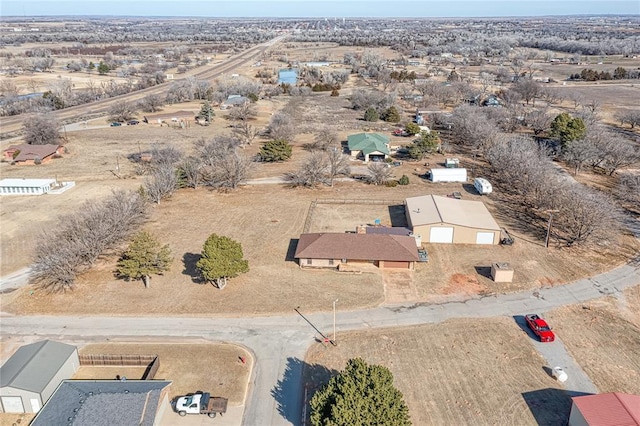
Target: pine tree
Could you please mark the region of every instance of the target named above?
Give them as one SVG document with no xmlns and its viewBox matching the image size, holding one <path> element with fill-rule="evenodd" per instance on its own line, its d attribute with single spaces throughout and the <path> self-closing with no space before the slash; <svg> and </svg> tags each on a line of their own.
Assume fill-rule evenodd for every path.
<svg viewBox="0 0 640 426">
<path fill-rule="evenodd" d="M 583 139 L 586 135 L 586 127 L 583 120 L 578 117 L 574 118 L 567 113 L 562 113 L 555 117 L 555 118 L 551 124 L 551 135 L 556 138 L 561 142 L 563 149 L 566 148 L 567 144 L 575 140 Z"/>
<path fill-rule="evenodd" d="M 284 161 L 290 158 L 292 154 L 292 147 L 286 140 L 280 139 L 275 139 L 264 144 L 261 148 L 258 155 L 261 160 L 267 162 L 273 162 Z"/>
<path fill-rule="evenodd" d="M 383 117 L 382 117 L 385 122 L 395 123 L 399 122 L 401 118 L 399 113 L 396 107 L 395 106 L 391 106 L 384 112 Z"/>
<path fill-rule="evenodd" d="M 363 359 L 357 358 L 348 361 L 344 370 L 339 374 L 331 379 L 325 387 L 315 393 L 311 400 L 311 424 L 315 426 L 331 425 L 336 426 L 362 426 L 366 425 L 393 426 L 411 426 L 408 409 L 403 399 L 402 393 L 393 386 L 393 375 L 386 367 L 377 365 L 368 365 Z"/>
<path fill-rule="evenodd" d="M 409 151 L 409 154 L 412 159 L 421 160 L 423 159 L 425 155 L 430 154 L 436 151 L 441 142 L 439 136 L 438 132 L 432 131 L 430 132 L 422 131 L 419 136 L 419 139 L 417 139 L 408 147 Z"/>
<path fill-rule="evenodd" d="M 169 271 L 172 260 L 170 249 L 168 245 L 161 246 L 158 240 L 148 232 L 142 231 L 134 236 L 129 246 L 122 256 L 117 265 L 117 274 L 128 279 L 142 279 L 146 289 L 150 287 L 150 274 L 161 274 L 165 271 Z"/>
<path fill-rule="evenodd" d="M 98 72 L 100 75 L 104 75 L 108 73 L 110 71 L 110 67 L 108 65 L 101 61 L 98 66 L 97 68 Z"/>
<path fill-rule="evenodd" d="M 214 109 L 213 108 L 208 101 L 205 101 L 202 105 L 201 109 L 198 115 L 198 117 L 203 119 L 207 122 L 205 123 L 210 123 L 215 115 Z"/>
<path fill-rule="evenodd" d="M 204 244 L 200 260 L 195 264 L 205 280 L 214 284 L 217 288 L 222 289 L 226 286 L 228 278 L 232 278 L 249 271 L 248 261 L 243 259 L 243 253 L 241 244 L 227 237 L 215 234 L 211 234 Z"/>
<path fill-rule="evenodd" d="M 370 122 L 374 122 L 379 120 L 379 114 L 375 108 L 373 107 L 369 107 L 365 112 L 364 116 L 364 120 Z"/>
</svg>

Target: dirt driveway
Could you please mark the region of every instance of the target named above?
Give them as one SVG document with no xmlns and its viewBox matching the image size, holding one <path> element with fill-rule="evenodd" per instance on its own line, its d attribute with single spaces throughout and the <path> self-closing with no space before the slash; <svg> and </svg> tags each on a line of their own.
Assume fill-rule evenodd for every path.
<svg viewBox="0 0 640 426">
<path fill-rule="evenodd" d="M 385 299 L 384 304 L 392 305 L 393 304 L 400 304 L 410 302 L 414 302 L 418 300 L 418 294 L 414 279 L 414 275 L 413 271 L 397 270 L 383 270 L 382 274 L 384 286 L 384 293 Z"/>
</svg>

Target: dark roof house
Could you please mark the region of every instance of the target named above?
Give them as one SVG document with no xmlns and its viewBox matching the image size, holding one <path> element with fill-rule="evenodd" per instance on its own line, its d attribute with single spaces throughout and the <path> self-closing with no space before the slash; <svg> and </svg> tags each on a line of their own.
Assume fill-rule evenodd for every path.
<svg viewBox="0 0 640 426">
<path fill-rule="evenodd" d="M 37 412 L 53 393 L 62 380 L 71 378 L 80 366 L 76 346 L 48 340 L 38 342 L 20 347 L 0 368 L 0 398 L 4 412 Z"/>
<path fill-rule="evenodd" d="M 28 144 L 12 145 L 4 151 L 4 160 L 12 161 L 18 164 L 30 164 L 43 163 L 49 161 L 56 155 L 61 155 L 64 149 L 62 145 L 54 144 L 34 145 Z"/>
<path fill-rule="evenodd" d="M 380 234 L 334 233 L 310 233 L 301 235 L 295 253 L 295 258 L 299 259 L 301 267 L 309 266 L 334 267 L 338 263 L 347 263 L 370 262 L 376 264 L 380 267 L 399 267 L 413 270 L 413 265 L 418 259 L 416 240 L 412 237 L 404 235 Z"/>
<path fill-rule="evenodd" d="M 171 381 L 139 380 L 105 380 L 101 381 L 87 380 L 64 380 L 47 403 L 32 421 L 31 426 L 69 425 L 74 426 L 153 426 L 159 424 L 163 413 L 169 407 L 169 399 L 168 392 Z"/>
</svg>

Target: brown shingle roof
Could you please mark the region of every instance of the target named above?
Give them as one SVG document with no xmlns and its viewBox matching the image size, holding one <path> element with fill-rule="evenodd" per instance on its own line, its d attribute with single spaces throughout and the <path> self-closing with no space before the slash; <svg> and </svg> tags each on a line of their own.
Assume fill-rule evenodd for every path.
<svg viewBox="0 0 640 426">
<path fill-rule="evenodd" d="M 416 241 L 413 237 L 396 235 L 339 233 L 310 233 L 301 235 L 296 250 L 295 257 L 307 259 L 340 259 L 363 260 L 404 261 L 418 261 Z"/>
<path fill-rule="evenodd" d="M 28 144 L 12 145 L 4 151 L 13 151 L 20 150 L 19 154 L 13 159 L 17 162 L 31 160 L 35 160 L 36 158 L 43 159 L 50 156 L 55 154 L 60 146 L 56 144 L 34 145 Z"/>
</svg>

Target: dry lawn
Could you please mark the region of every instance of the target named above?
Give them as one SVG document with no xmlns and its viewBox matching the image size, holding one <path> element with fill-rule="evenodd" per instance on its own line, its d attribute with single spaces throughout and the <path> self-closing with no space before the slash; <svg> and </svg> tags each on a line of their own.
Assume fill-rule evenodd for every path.
<svg viewBox="0 0 640 426">
<path fill-rule="evenodd" d="M 436 325 L 378 330 L 363 332 L 343 333 L 338 336 L 338 347 L 333 347 L 317 344 L 308 351 L 305 361 L 305 380 L 312 396 L 313 389 L 325 383 L 331 373 L 342 369 L 349 358 L 360 357 L 369 363 L 386 366 L 393 373 L 395 386 L 403 393 L 410 412 L 412 422 L 416 425 L 470 424 L 479 425 L 510 425 L 563 424 L 569 416 L 570 401 L 554 380 L 542 370 L 545 363 L 532 346 L 527 335 L 509 318 L 477 320 L 455 320 Z"/>
<path fill-rule="evenodd" d="M 33 413 L 0 413 L 0 426 L 25 426 L 29 424 L 33 419 L 36 415 Z"/>
<path fill-rule="evenodd" d="M 622 392 L 640 395 L 640 322 L 640 285 L 625 290 L 622 294 L 576 305 L 564 307 L 547 314 L 557 333 L 562 339 L 568 350 L 593 381 L 601 393 L 610 392 Z"/>
<path fill-rule="evenodd" d="M 160 366 L 154 379 L 171 380 L 170 398 L 198 390 L 209 391 L 216 395 L 223 396 L 229 399 L 230 405 L 243 405 L 253 364 L 251 355 L 244 349 L 236 345 L 217 343 L 199 343 L 190 343 L 151 344 L 143 343 L 110 343 L 90 344 L 80 349 L 80 354 L 131 354 L 158 355 L 160 359 Z M 73 379 L 88 378 L 114 379 L 116 374 L 130 378 L 135 378 L 134 369 L 127 367 L 121 369 L 117 367 L 82 367 Z M 241 363 L 239 357 L 245 358 L 246 364 Z M 104 369 L 104 375 L 95 377 L 100 374 L 100 369 Z M 130 375 L 125 374 L 131 370 Z"/>
</svg>

